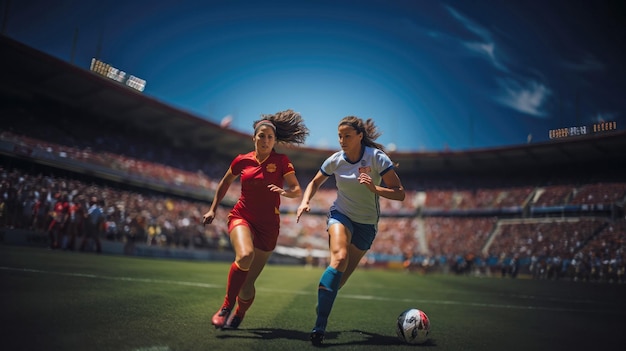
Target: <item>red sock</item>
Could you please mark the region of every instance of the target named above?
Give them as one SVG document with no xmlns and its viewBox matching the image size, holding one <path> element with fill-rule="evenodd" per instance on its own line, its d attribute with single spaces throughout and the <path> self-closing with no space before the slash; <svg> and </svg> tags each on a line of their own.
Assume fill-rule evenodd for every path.
<svg viewBox="0 0 626 351">
<path fill-rule="evenodd" d="M 223 308 L 230 308 L 234 307 L 237 295 L 238 295 L 244 283 L 248 273 L 248 270 L 243 270 L 238 266 L 236 262 L 232 262 L 228 276 L 227 286 L 227 290 L 223 306 Z"/>
<path fill-rule="evenodd" d="M 237 297 L 237 303 L 238 307 L 237 308 L 236 313 L 239 317 L 243 317 L 252 304 L 254 300 L 255 296 L 252 296 L 250 299 L 244 300 L 239 297 Z"/>
</svg>

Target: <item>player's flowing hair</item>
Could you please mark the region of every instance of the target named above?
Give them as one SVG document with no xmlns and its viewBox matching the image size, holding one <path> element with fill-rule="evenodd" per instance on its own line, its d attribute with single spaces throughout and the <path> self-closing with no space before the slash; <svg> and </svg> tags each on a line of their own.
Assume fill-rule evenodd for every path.
<svg viewBox="0 0 626 351">
<path fill-rule="evenodd" d="M 289 109 L 287 110 L 278 112 L 274 114 L 261 114 L 262 119 L 253 122 L 253 126 L 255 133 L 258 127 L 264 124 L 269 124 L 266 122 L 271 122 L 275 130 L 276 138 L 277 142 L 291 144 L 303 144 L 309 134 L 309 130 L 304 123 L 303 119 L 299 113 Z"/>
</svg>

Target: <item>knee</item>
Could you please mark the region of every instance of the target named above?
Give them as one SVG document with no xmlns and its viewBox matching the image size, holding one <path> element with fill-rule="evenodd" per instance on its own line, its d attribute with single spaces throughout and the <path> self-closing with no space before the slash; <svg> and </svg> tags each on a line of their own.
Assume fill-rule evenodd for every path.
<svg viewBox="0 0 626 351">
<path fill-rule="evenodd" d="M 342 248 L 342 249 L 337 250 L 333 250 L 331 253 L 331 264 L 335 269 L 343 267 L 347 264 L 347 250 Z"/>
<path fill-rule="evenodd" d="M 236 263 L 242 268 L 249 268 L 255 256 L 253 248 L 249 249 L 244 249 L 240 251 L 242 252 L 237 253 Z"/>
</svg>

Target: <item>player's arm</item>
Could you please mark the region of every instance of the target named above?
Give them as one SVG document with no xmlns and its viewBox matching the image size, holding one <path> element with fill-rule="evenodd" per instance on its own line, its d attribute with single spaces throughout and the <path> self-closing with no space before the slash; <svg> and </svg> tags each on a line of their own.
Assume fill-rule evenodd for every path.
<svg viewBox="0 0 626 351">
<path fill-rule="evenodd" d="M 298 197 L 302 195 L 302 191 L 296 176 L 294 172 L 290 172 L 284 176 L 284 180 L 286 184 L 286 188 L 280 190 L 280 195 L 290 198 L 294 198 Z"/>
<path fill-rule="evenodd" d="M 397 174 L 392 168 L 382 176 L 385 186 L 380 186 L 378 185 L 370 187 L 370 190 L 379 195 L 388 199 L 393 200 L 403 201 L 405 198 L 405 191 Z"/>
<path fill-rule="evenodd" d="M 329 177 L 325 175 L 320 171 L 318 171 L 314 178 L 310 181 L 306 188 L 300 205 L 297 211 L 297 221 L 299 221 L 300 216 L 305 212 L 310 212 L 310 207 L 309 203 L 320 187 Z"/>
<path fill-rule="evenodd" d="M 225 175 L 221 180 L 218 185 L 212 202 L 210 208 L 208 212 L 204 214 L 203 219 L 203 224 L 211 224 L 215 216 L 216 210 L 218 205 L 222 201 L 226 194 L 232 183 L 237 177 L 237 175 L 233 174 L 231 169 L 229 168 Z"/>
</svg>

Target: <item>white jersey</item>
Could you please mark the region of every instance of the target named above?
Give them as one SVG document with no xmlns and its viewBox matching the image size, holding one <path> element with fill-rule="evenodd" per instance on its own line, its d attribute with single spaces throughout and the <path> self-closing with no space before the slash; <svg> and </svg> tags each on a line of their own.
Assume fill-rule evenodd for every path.
<svg viewBox="0 0 626 351">
<path fill-rule="evenodd" d="M 376 148 L 365 146 L 362 150 L 362 154 L 360 158 L 356 163 L 352 163 L 347 160 L 343 151 L 336 152 L 323 162 L 320 171 L 327 176 L 335 175 L 337 190 L 337 198 L 331 207 L 331 210 L 337 210 L 350 218 L 354 222 L 365 224 L 377 224 L 380 215 L 379 196 L 371 192 L 363 185 L 359 183 L 358 179 L 359 173 L 367 173 L 372 179 L 373 184 L 380 185 L 384 174 L 394 168 L 392 161 L 383 151 Z"/>
</svg>

